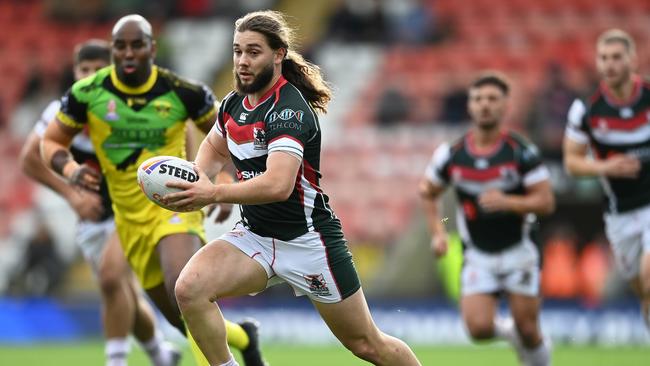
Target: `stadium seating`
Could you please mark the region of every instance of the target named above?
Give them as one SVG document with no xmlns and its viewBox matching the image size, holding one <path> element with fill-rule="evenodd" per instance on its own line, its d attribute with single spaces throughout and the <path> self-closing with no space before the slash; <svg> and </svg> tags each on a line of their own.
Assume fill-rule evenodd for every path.
<svg viewBox="0 0 650 366">
<path fill-rule="evenodd" d="M 507 124 L 521 131 L 536 94 L 543 85 L 549 63 L 562 65 L 568 85 L 578 91 L 589 89 L 594 67 L 594 41 L 603 30 L 616 27 L 629 31 L 639 45 L 646 44 L 650 37 L 650 2 L 642 0 L 574 0 L 524 0 L 494 1 L 488 0 L 442 1 L 427 1 L 427 8 L 440 23 L 448 24 L 452 29 L 450 37 L 434 45 L 409 46 L 398 44 L 386 48 L 380 65 L 343 118 L 344 128 L 357 128 L 364 132 L 376 125 L 375 111 L 385 88 L 391 85 L 386 79 L 399 80 L 399 89 L 410 101 L 409 121 L 405 121 L 408 126 L 417 129 L 409 136 L 419 142 L 390 140 L 396 132 L 392 130 L 380 131 L 372 139 L 365 133 L 362 145 L 338 144 L 326 146 L 323 167 L 327 191 L 332 194 L 334 207 L 342 218 L 348 235 L 354 240 L 372 239 L 383 242 L 390 241 L 403 232 L 417 210 L 418 198 L 414 192 L 427 160 L 442 136 L 454 136 L 446 124 L 434 133 L 420 128 L 436 123 L 441 111 L 442 98 L 456 87 L 466 85 L 476 72 L 483 69 L 497 69 L 506 72 L 513 82 L 512 102 Z M 408 165 L 409 173 L 399 169 L 383 169 L 382 174 L 362 172 L 358 167 L 362 166 L 369 170 L 401 166 Z M 650 65 L 650 54 L 639 47 L 639 61 L 642 69 Z M 345 156 L 355 156 L 354 164 L 345 161 Z M 432 141 L 420 138 L 429 133 Z"/>
</svg>

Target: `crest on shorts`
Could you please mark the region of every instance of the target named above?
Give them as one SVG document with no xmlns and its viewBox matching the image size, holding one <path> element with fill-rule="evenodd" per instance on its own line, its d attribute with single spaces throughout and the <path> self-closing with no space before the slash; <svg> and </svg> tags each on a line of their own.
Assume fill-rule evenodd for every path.
<svg viewBox="0 0 650 366">
<path fill-rule="evenodd" d="M 316 295 L 321 296 L 330 296 L 331 294 L 326 282 L 322 273 L 321 274 L 317 274 L 303 275 L 303 276 L 309 288 L 310 292 Z"/>
<path fill-rule="evenodd" d="M 233 230 L 232 230 L 229 232 L 227 234 L 234 237 L 243 237 L 245 236 L 245 232 L 241 230 L 235 230 L 237 229 Z"/>
</svg>

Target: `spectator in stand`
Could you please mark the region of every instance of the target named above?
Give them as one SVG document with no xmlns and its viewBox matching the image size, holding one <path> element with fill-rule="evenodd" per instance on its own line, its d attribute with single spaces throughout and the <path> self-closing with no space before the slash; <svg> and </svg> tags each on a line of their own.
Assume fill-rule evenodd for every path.
<svg viewBox="0 0 650 366">
<path fill-rule="evenodd" d="M 388 33 L 386 21 L 380 2 L 377 0 L 341 0 L 337 6 L 337 10 L 331 15 L 327 38 L 344 42 L 370 42 L 380 43 L 388 41 Z"/>
<path fill-rule="evenodd" d="M 411 107 L 409 99 L 400 89 L 398 83 L 394 82 L 387 85 L 377 103 L 375 119 L 381 127 L 388 127 L 409 120 L 409 115 Z"/>
<path fill-rule="evenodd" d="M 533 107 L 528 118 L 528 127 L 530 134 L 534 141 L 540 149 L 543 157 L 551 159 L 559 162 L 562 157 L 562 144 L 564 133 L 566 112 L 569 108 L 572 102 L 578 97 L 578 93 L 569 86 L 565 81 L 565 73 L 562 65 L 555 63 L 550 63 L 547 67 L 545 82 L 541 89 L 534 99 Z"/>
</svg>

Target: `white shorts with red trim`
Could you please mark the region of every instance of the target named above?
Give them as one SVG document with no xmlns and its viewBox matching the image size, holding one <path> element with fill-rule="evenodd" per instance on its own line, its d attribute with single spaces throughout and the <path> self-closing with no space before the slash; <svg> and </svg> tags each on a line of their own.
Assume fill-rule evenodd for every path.
<svg viewBox="0 0 650 366">
<path fill-rule="evenodd" d="M 218 238 L 230 243 L 255 260 L 264 268 L 268 277 L 267 287 L 284 282 L 288 283 L 293 289 L 296 296 L 308 295 L 313 301 L 324 303 L 337 303 L 354 293 L 360 286 L 350 255 L 340 255 L 336 258 L 332 258 L 333 253 L 350 253 L 340 250 L 340 246 L 333 250 L 334 245 L 326 245 L 327 240 L 318 232 L 310 232 L 289 241 L 283 241 L 275 238 L 258 236 L 242 224 L 238 223 L 234 229 Z"/>
</svg>

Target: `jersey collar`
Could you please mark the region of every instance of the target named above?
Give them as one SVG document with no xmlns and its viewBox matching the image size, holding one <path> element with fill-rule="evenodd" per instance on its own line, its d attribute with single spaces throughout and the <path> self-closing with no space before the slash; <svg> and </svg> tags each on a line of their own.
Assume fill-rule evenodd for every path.
<svg viewBox="0 0 650 366">
<path fill-rule="evenodd" d="M 254 106 L 250 103 L 247 95 L 244 99 L 244 105 L 246 109 L 251 110 L 255 109 L 258 106 L 266 101 L 273 93 L 278 92 L 280 88 L 286 84 L 287 81 L 282 74 L 280 76 L 274 85 L 259 99 L 258 103 Z"/>
<path fill-rule="evenodd" d="M 481 157 L 486 157 L 494 155 L 503 145 L 505 141 L 506 137 L 505 131 L 501 130 L 499 133 L 498 140 L 496 141 L 490 146 L 481 150 L 476 147 L 474 132 L 470 130 L 466 135 L 465 142 L 467 149 L 472 156 Z"/>
<path fill-rule="evenodd" d="M 136 95 L 139 94 L 143 94 L 149 91 L 153 86 L 157 80 L 158 70 L 157 66 L 153 64 L 150 76 L 146 82 L 139 86 L 135 87 L 131 87 L 127 85 L 120 81 L 115 70 L 114 64 L 111 68 L 111 80 L 114 86 L 120 91 L 126 94 Z"/>
<path fill-rule="evenodd" d="M 642 78 L 636 74 L 632 74 L 633 89 L 631 94 L 626 100 L 616 97 L 611 91 L 604 81 L 601 82 L 600 86 L 606 99 L 611 105 L 620 107 L 632 105 L 637 101 L 640 96 L 643 82 Z"/>
</svg>

